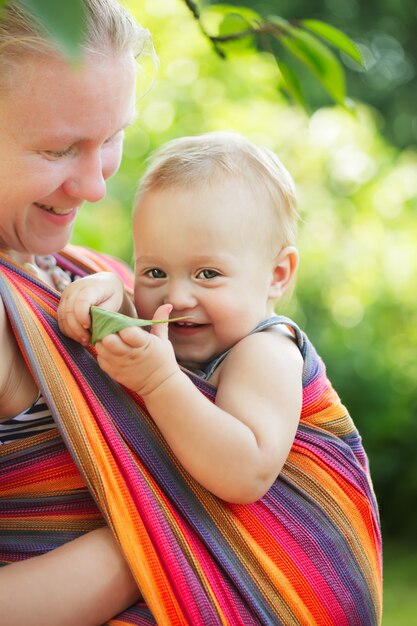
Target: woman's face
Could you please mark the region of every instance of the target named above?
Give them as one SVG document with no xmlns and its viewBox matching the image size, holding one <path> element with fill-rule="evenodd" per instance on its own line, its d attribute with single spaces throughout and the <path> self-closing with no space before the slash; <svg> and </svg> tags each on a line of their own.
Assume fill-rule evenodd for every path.
<svg viewBox="0 0 417 626">
<path fill-rule="evenodd" d="M 34 254 L 49 254 L 57 251 L 66 245 L 70 237 L 77 212 L 84 201 L 95 202 L 103 198 L 106 192 L 106 180 L 118 169 L 121 158 L 124 129 L 135 116 L 135 62 L 131 55 L 108 55 L 90 53 L 81 69 L 72 69 L 60 59 L 51 57 L 22 58 L 20 63 L 11 64 L 7 88 L 0 91 L 0 248 L 22 262 L 31 259 Z"/>
</svg>

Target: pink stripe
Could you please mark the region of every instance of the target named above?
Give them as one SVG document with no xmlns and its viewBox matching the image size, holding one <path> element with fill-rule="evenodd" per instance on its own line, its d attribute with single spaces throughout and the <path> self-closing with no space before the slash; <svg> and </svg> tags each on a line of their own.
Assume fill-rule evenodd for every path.
<svg viewBox="0 0 417 626">
<path fill-rule="evenodd" d="M 288 531 L 285 525 L 265 507 L 262 507 L 262 519 L 258 521 L 276 542 L 277 546 L 288 555 L 295 570 L 297 570 L 296 578 L 291 581 L 295 588 L 299 590 L 292 598 L 293 604 L 292 608 L 297 615 L 296 605 L 301 597 L 305 601 L 311 598 L 311 603 L 306 602 L 307 607 L 317 619 L 317 610 L 320 606 L 320 626 L 334 626 L 337 619 L 337 626 L 349 626 L 345 613 L 333 590 L 322 576 L 320 572 L 300 545 Z M 310 589 L 308 594 L 299 591 L 307 584 Z M 269 543 L 269 557 L 273 556 L 273 546 Z M 331 575 L 335 585 L 337 580 L 334 571 Z M 239 518 L 239 512 L 244 513 L 244 509 L 237 508 L 236 513 Z M 320 599 L 320 604 L 313 600 L 314 595 Z M 323 562 L 329 561 L 323 551 Z M 338 592 L 344 593 L 345 589 L 341 587 Z M 245 515 L 240 515 L 243 524 Z M 292 517 L 293 522 L 297 525 L 297 520 Z M 325 606 L 327 614 L 323 614 Z M 318 545 L 314 540 L 316 550 Z M 301 529 L 306 533 L 306 528 Z M 259 515 L 259 510 L 255 514 Z"/>
</svg>

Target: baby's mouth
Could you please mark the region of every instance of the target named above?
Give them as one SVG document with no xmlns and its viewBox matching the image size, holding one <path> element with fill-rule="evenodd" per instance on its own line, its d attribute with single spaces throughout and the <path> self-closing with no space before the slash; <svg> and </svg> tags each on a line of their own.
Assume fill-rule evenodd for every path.
<svg viewBox="0 0 417 626">
<path fill-rule="evenodd" d="M 185 332 L 195 330 L 201 330 L 207 327 L 208 325 L 204 323 L 198 323 L 191 321 L 174 321 L 169 325 L 172 327 L 176 329 L 180 332 L 183 331 Z"/>
<path fill-rule="evenodd" d="M 74 207 L 68 208 L 62 208 L 49 206 L 38 202 L 33 203 L 38 207 L 50 213 L 52 213 L 58 215 L 67 215 L 71 213 L 74 209 Z"/>
</svg>

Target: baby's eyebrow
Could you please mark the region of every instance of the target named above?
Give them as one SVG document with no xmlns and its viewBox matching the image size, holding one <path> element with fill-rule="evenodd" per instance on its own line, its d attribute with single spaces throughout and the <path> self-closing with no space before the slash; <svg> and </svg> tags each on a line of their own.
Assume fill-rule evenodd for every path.
<svg viewBox="0 0 417 626">
<path fill-rule="evenodd" d="M 200 265 L 210 265 L 230 261 L 234 256 L 226 252 L 222 253 L 218 252 L 219 253 L 208 254 L 204 254 L 196 256 L 193 259 L 194 262 Z"/>
<path fill-rule="evenodd" d="M 148 255 L 140 255 L 135 258 L 135 263 L 144 263 L 148 264 L 153 265 L 157 264 L 161 262 L 161 259 L 157 259 L 156 257 Z"/>
</svg>

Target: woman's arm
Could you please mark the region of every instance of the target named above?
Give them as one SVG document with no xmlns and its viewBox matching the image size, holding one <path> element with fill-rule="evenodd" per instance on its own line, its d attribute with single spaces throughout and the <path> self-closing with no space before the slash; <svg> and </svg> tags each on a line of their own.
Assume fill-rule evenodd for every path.
<svg viewBox="0 0 417 626">
<path fill-rule="evenodd" d="M 102 527 L 41 556 L 35 557 L 0 568 L 0 623 L 9 626 L 31 625 L 36 626 L 99 626 L 130 606 L 140 598 L 140 593 L 120 550 L 109 529 Z"/>
</svg>

